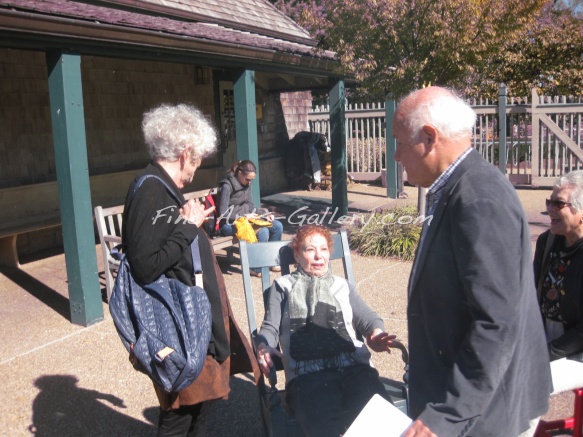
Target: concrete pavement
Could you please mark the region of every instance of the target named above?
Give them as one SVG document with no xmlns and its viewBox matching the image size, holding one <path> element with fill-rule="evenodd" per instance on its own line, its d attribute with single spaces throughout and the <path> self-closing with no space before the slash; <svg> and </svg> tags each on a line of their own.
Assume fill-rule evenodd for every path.
<svg viewBox="0 0 583 437">
<path fill-rule="evenodd" d="M 147 377 L 132 370 L 104 302 L 105 321 L 86 328 L 69 323 L 69 308 L 64 257 L 63 253 L 46 253 L 24 262 L 20 269 L 0 269 L 0 285 L 3 301 L 0 312 L 3 352 L 0 356 L 0 374 L 3 380 L 0 390 L 0 436 L 155 436 L 158 412 L 156 396 Z M 362 257 L 353 252 L 354 271 L 359 293 L 384 319 L 388 331 L 406 341 L 406 287 L 412 263 L 389 259 Z M 229 400 L 209 402 L 205 407 L 198 425 L 198 436 L 258 436 L 261 432 L 261 421 L 256 390 L 249 375 L 238 375 L 232 378 L 232 391 Z M 262 198 L 263 205 L 288 216 L 299 208 L 309 206 L 284 225 L 285 239 L 294 234 L 303 213 L 306 221 L 315 215 L 330 220 L 331 192 L 295 191 Z M 355 183 L 348 188 L 350 214 L 398 205 L 417 204 L 417 189 L 407 186 L 408 199 L 393 200 L 385 198 L 385 188 Z M 517 189 L 531 227 L 532 241 L 547 227 L 548 219 L 544 213 L 544 200 L 550 190 Z M 236 319 L 246 333 L 247 326 L 241 275 L 239 265 L 227 265 L 224 253 L 218 253 Z M 402 380 L 403 364 L 398 353 L 374 355 L 374 363 L 381 375 L 391 379 Z M 568 393 L 554 398 L 548 417 L 563 417 L 571 413 L 573 396 Z M 104 272 L 97 244 L 98 270 Z M 260 302 L 260 293 L 257 289 L 255 302 Z M 261 321 L 262 311 L 257 310 L 257 318 Z"/>
</svg>

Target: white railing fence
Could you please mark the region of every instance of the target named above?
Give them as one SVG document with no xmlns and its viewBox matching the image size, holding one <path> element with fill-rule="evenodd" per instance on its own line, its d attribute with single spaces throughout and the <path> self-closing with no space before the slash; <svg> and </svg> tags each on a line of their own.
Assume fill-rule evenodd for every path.
<svg viewBox="0 0 583 437">
<path fill-rule="evenodd" d="M 558 176 L 575 169 L 583 169 L 583 127 L 582 123 L 583 107 L 581 97 L 561 96 L 538 96 L 534 89 L 531 98 L 506 97 L 506 88 L 501 86 L 499 102 L 491 102 L 486 99 L 474 99 L 468 102 L 478 115 L 472 138 L 472 144 L 488 161 L 501 168 L 513 183 L 550 186 Z M 348 173 L 358 180 L 373 180 L 379 178 L 385 166 L 386 136 L 386 118 L 385 103 L 347 105 L 345 109 L 346 155 Z M 316 106 L 308 116 L 311 131 L 326 134 L 330 141 L 329 107 Z M 500 114 L 504 114 L 505 118 L 500 124 Z M 503 162 L 499 161 L 500 149 L 502 152 Z"/>
</svg>

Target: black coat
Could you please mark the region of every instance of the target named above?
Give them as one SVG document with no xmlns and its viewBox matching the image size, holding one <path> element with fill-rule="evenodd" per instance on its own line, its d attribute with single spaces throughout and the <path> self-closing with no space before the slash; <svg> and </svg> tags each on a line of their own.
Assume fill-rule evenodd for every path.
<svg viewBox="0 0 583 437">
<path fill-rule="evenodd" d="M 179 206 L 161 182 L 154 178 L 148 178 L 142 184 L 131 199 L 135 183 L 143 175 L 152 174 L 162 178 L 173 190 L 184 204 L 185 199 L 176 185 L 162 167 L 153 162 L 130 184 L 124 210 L 122 239 L 126 246 L 128 260 L 135 280 L 143 284 L 151 283 L 163 274 L 176 279 L 188 285 L 193 285 L 193 266 L 190 245 L 196 236 L 200 235 L 199 239 L 204 287 L 211 303 L 213 322 L 213 334 L 208 352 L 219 361 L 223 361 L 230 353 L 227 337 L 222 321 L 223 316 L 219 297 L 218 282 L 214 267 L 214 254 L 203 230 L 192 224 L 179 219 Z"/>
<path fill-rule="evenodd" d="M 143 283 L 151 282 L 164 273 L 192 286 L 193 269 L 190 244 L 198 234 L 203 274 L 204 288 L 211 304 L 212 320 L 212 336 L 203 370 L 197 379 L 190 386 L 178 393 L 167 393 L 154 385 L 162 410 L 175 409 L 185 405 L 191 405 L 212 399 L 226 398 L 230 390 L 229 375 L 242 372 L 253 372 L 256 383 L 259 379 L 260 371 L 250 345 L 234 319 L 228 298 L 224 281 L 211 244 L 205 233 L 195 225 L 178 220 L 179 208 L 174 199 L 160 182 L 153 178 L 146 179 L 131 200 L 135 182 L 144 174 L 156 175 L 164 180 L 184 204 L 184 199 L 179 189 L 160 165 L 152 163 L 131 183 L 125 205 L 122 238 L 127 247 L 128 260 L 135 279 Z"/>
<path fill-rule="evenodd" d="M 551 342 L 550 352 L 553 359 L 557 359 L 569 356 L 581 361 L 583 349 L 583 250 L 579 249 L 570 259 L 571 263 L 568 269 L 565 273 L 561 288 L 566 293 L 561 296 L 560 311 L 565 330 L 565 334 Z M 538 284 L 543 263 L 544 246 L 551 231 L 546 231 L 537 238 L 534 261 L 535 278 Z M 555 251 L 564 246 L 564 236 L 555 236 L 550 250 Z M 539 295 L 539 304 L 541 298 Z"/>
</svg>

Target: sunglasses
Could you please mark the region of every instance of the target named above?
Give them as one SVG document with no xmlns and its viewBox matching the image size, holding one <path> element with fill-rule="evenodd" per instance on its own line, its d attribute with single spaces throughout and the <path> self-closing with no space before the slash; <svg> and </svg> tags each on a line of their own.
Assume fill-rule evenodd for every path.
<svg viewBox="0 0 583 437">
<path fill-rule="evenodd" d="M 554 209 L 560 210 L 564 208 L 566 206 L 570 206 L 573 204 L 572 203 L 559 200 L 545 199 L 545 203 L 547 208 L 551 207 Z"/>
</svg>

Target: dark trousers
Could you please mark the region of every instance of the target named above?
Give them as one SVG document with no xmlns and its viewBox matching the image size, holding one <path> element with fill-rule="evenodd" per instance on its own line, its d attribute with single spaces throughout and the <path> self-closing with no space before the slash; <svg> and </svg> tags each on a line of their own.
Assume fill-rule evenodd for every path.
<svg viewBox="0 0 583 437">
<path fill-rule="evenodd" d="M 378 373 L 375 369 L 365 364 L 359 364 L 338 370 L 325 370 L 297 377 L 292 380 L 286 388 L 286 400 L 307 437 L 337 437 L 344 433 L 374 394 L 378 394 L 389 400 L 389 396 L 379 378 Z"/>
<path fill-rule="evenodd" d="M 159 416 L 157 437 L 177 437 L 194 436 L 194 429 L 196 421 L 200 413 L 202 407 L 202 403 L 190 406 L 183 406 L 175 410 L 161 411 Z"/>
</svg>

